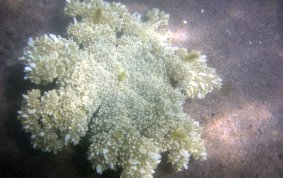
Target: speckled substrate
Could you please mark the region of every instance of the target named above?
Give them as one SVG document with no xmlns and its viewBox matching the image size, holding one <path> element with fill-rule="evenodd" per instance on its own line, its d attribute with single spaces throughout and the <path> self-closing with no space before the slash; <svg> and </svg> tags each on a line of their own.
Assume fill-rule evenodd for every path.
<svg viewBox="0 0 283 178">
<path fill-rule="evenodd" d="M 224 81 L 222 89 L 212 93 L 202 100 L 194 100 L 186 102 L 184 109 L 200 122 L 204 129 L 203 137 L 206 141 L 208 156 L 207 161 L 190 161 L 189 170 L 177 173 L 172 170 L 165 160 L 158 166 L 155 176 L 159 178 L 181 177 L 201 178 L 205 177 L 214 178 L 226 177 L 230 178 L 245 177 L 269 177 L 276 178 L 283 177 L 283 14 L 283 2 L 279 0 L 233 0 L 229 1 L 215 0 L 177 0 L 173 1 L 165 0 L 121 0 L 132 12 L 136 11 L 143 12 L 149 8 L 156 7 L 170 14 L 170 27 L 174 34 L 174 44 L 191 49 L 200 50 L 209 57 L 208 64 L 216 69 Z M 32 149 L 28 136 L 23 131 L 19 122 L 16 118 L 16 112 L 19 108 L 22 93 L 33 86 L 23 80 L 23 66 L 19 65 L 17 59 L 21 54 L 29 36 L 35 37 L 46 33 L 63 34 L 69 19 L 63 15 L 64 0 L 0 0 L 0 141 L 0 177 L 95 177 L 120 177 L 118 172 L 105 172 L 102 176 L 94 173 L 86 159 L 85 151 L 82 146 L 69 148 L 57 155 L 46 154 Z"/>
</svg>

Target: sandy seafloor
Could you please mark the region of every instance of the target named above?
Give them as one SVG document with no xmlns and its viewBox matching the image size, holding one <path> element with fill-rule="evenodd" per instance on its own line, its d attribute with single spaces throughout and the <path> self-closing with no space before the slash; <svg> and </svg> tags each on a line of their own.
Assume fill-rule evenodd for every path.
<svg viewBox="0 0 283 178">
<path fill-rule="evenodd" d="M 208 157 L 207 161 L 190 161 L 189 170 L 175 173 L 164 159 L 154 175 L 157 178 L 188 178 L 278 178 L 283 177 L 283 1 L 279 0 L 166 0 L 122 0 L 121 2 L 127 5 L 131 12 L 137 11 L 142 12 L 154 7 L 162 10 L 170 14 L 170 30 L 175 33 L 174 44 L 180 46 L 201 51 L 208 56 L 208 64 L 215 68 L 224 81 L 222 89 L 209 94 L 202 100 L 187 101 L 183 108 L 204 126 L 203 137 L 206 142 Z M 44 178 L 109 177 L 114 178 L 119 176 L 118 172 L 107 171 L 102 175 L 97 175 L 86 159 L 84 147 L 68 147 L 57 156 L 33 150 L 29 141 L 29 135 L 23 131 L 20 123 L 16 118 L 16 112 L 19 108 L 21 96 L 30 86 L 23 78 L 23 66 L 16 60 L 21 54 L 29 36 L 36 37 L 46 33 L 63 34 L 70 19 L 64 16 L 64 0 L 0 0 L 0 177 L 33 178 L 37 177 Z"/>
</svg>

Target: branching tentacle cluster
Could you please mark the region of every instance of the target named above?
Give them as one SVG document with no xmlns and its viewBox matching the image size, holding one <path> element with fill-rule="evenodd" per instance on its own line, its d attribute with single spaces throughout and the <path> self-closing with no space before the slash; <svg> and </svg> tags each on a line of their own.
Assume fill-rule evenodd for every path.
<svg viewBox="0 0 283 178">
<path fill-rule="evenodd" d="M 67 145 L 79 143 L 82 137 L 90 132 L 88 158 L 98 174 L 107 169 L 123 168 L 122 177 L 127 178 L 152 177 L 155 169 L 161 158 L 161 153 L 168 151 L 168 160 L 176 170 L 187 169 L 191 154 L 195 159 L 206 159 L 204 142 L 201 138 L 201 126 L 183 111 L 182 105 L 187 98 L 202 98 L 209 92 L 221 86 L 221 80 L 216 74 L 215 70 L 207 66 L 205 56 L 196 51 L 189 52 L 183 48 L 171 46 L 171 32 L 167 30 L 169 16 L 157 9 L 153 9 L 143 16 L 137 13 L 131 15 L 123 4 L 117 3 L 110 3 L 99 0 L 86 0 L 82 2 L 78 0 L 67 0 L 65 11 L 67 15 L 73 17 L 74 21 L 67 27 L 67 37 L 62 37 L 51 34 L 40 37 L 34 39 L 30 38 L 23 55 L 20 59 L 25 65 L 26 78 L 37 85 L 55 84 L 54 90 L 42 91 L 34 88 L 23 95 L 24 101 L 18 116 L 27 132 L 31 133 L 33 147 L 45 151 L 56 153 L 61 150 Z"/>
</svg>

